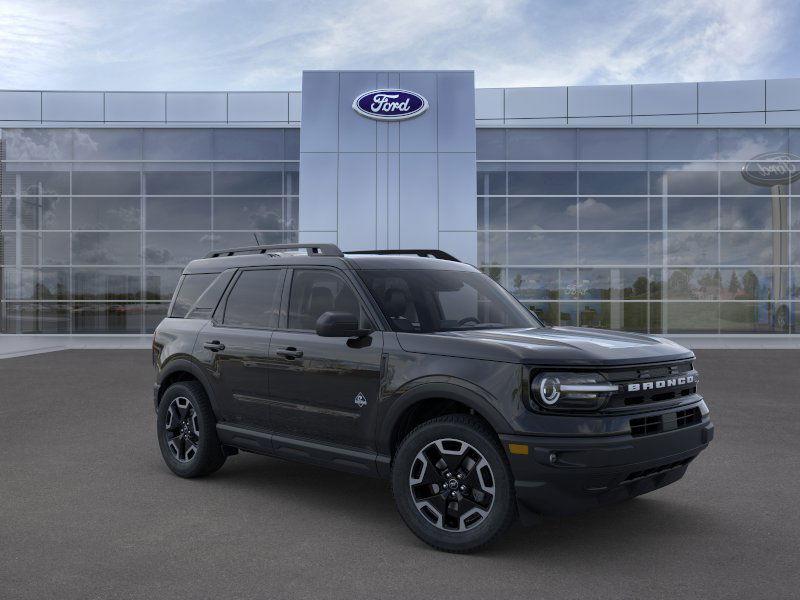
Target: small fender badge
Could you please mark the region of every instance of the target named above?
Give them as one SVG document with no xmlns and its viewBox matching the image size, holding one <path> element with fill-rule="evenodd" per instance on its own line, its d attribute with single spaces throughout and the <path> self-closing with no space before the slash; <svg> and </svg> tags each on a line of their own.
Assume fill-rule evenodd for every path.
<svg viewBox="0 0 800 600">
<path fill-rule="evenodd" d="M 367 400 L 363 393 L 359 392 L 356 396 L 354 400 L 354 403 L 360 408 L 362 408 L 367 405 Z"/>
</svg>

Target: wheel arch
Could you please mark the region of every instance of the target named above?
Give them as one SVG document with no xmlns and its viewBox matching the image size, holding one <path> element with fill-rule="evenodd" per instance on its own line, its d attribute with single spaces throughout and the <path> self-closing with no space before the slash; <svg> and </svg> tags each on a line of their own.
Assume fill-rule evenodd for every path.
<svg viewBox="0 0 800 600">
<path fill-rule="evenodd" d="M 159 387 L 155 400 L 157 409 L 166 390 L 175 383 L 182 381 L 196 381 L 202 386 L 211 405 L 215 418 L 219 415 L 218 407 L 213 393 L 213 389 L 208 381 L 206 376 L 201 367 L 188 359 L 176 358 L 171 361 L 162 369 L 158 383 Z"/>
<path fill-rule="evenodd" d="M 433 382 L 415 386 L 393 401 L 391 407 L 383 419 L 378 438 L 378 452 L 391 458 L 405 434 L 421 422 L 445 414 L 461 413 L 472 414 L 482 419 L 497 434 L 510 432 L 511 428 L 506 420 L 492 402 L 483 394 L 476 390 L 452 382 Z"/>
</svg>

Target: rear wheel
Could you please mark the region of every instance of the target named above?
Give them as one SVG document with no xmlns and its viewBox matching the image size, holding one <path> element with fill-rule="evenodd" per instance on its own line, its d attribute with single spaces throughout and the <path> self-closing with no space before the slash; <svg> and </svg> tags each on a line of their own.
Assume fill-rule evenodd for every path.
<svg viewBox="0 0 800 600">
<path fill-rule="evenodd" d="M 216 422 L 207 397 L 202 386 L 196 382 L 179 382 L 170 386 L 164 393 L 157 412 L 157 431 L 159 446 L 165 463 L 177 475 L 187 478 L 197 477 L 213 473 L 223 465 L 226 458 L 216 433 Z"/>
<path fill-rule="evenodd" d="M 394 458 L 392 473 L 392 488 L 397 507 L 404 521 L 419 538 L 437 549 L 452 552 L 468 552 L 476 550 L 492 541 L 508 527 L 517 515 L 512 475 L 504 454 L 492 431 L 479 419 L 466 415 L 448 415 L 424 423 L 412 431 L 402 442 Z"/>
</svg>

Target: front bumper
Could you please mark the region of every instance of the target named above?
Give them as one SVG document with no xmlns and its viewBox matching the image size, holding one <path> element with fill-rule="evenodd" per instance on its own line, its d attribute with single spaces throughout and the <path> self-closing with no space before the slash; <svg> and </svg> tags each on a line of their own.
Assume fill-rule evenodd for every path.
<svg viewBox="0 0 800 600">
<path fill-rule="evenodd" d="M 680 429 L 639 437 L 629 435 L 570 437 L 507 435 L 500 436 L 515 478 L 517 499 L 523 508 L 538 514 L 560 515 L 573 513 L 623 500 L 646 493 L 674 482 L 682 477 L 688 465 L 713 439 L 714 427 L 706 413 L 699 423 Z M 522 453 L 526 447 L 528 454 Z"/>
</svg>

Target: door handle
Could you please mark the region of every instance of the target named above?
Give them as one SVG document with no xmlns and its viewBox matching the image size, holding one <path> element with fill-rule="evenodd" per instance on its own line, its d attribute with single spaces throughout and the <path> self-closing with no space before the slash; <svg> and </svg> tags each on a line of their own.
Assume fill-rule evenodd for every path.
<svg viewBox="0 0 800 600">
<path fill-rule="evenodd" d="M 203 347 L 213 352 L 217 352 L 225 349 L 225 345 L 217 340 L 212 341 L 203 343 Z"/>
<path fill-rule="evenodd" d="M 288 360 L 292 360 L 296 358 L 301 358 L 304 352 L 293 347 L 286 347 L 288 348 L 276 350 L 276 354 L 285 358 Z"/>
</svg>

